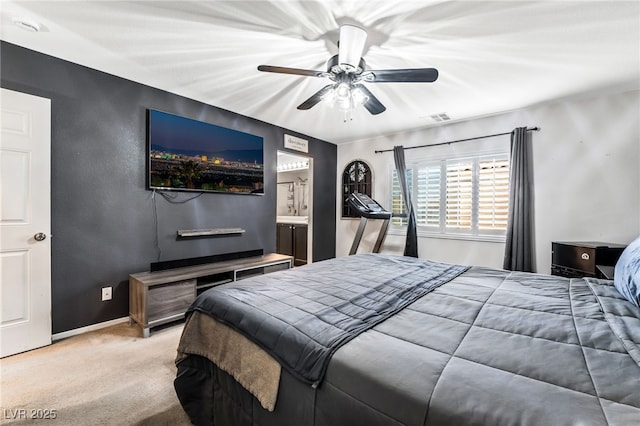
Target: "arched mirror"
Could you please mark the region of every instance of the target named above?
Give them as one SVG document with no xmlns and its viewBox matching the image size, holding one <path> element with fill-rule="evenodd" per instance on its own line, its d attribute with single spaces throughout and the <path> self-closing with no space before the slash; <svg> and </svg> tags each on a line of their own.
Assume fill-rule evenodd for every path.
<svg viewBox="0 0 640 426">
<path fill-rule="evenodd" d="M 370 166 L 365 162 L 361 160 L 356 160 L 348 163 L 343 172 L 342 181 L 342 218 L 355 218 L 360 217 L 349 204 L 347 201 L 347 197 L 354 192 L 359 192 L 371 196 L 372 186 L 372 176 Z"/>
</svg>

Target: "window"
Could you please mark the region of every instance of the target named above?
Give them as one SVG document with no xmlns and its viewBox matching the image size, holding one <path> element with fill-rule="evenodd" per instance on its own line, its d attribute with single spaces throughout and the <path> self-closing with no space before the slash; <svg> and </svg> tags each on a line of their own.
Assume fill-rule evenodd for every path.
<svg viewBox="0 0 640 426">
<path fill-rule="evenodd" d="M 473 162 L 467 161 L 462 161 L 453 163 L 447 162 L 445 172 L 445 200 L 446 200 L 444 212 L 445 220 L 445 227 L 450 230 L 471 230 L 473 218 Z"/>
<path fill-rule="evenodd" d="M 492 159 L 482 159 L 479 161 L 478 194 L 478 228 L 480 231 L 495 230 L 505 231 L 507 226 L 508 209 L 509 201 L 509 162 L 508 158 L 494 158 Z"/>
<path fill-rule="evenodd" d="M 427 234 L 453 235 L 471 237 L 504 236 L 506 231 L 509 195 L 509 154 L 498 154 L 443 160 L 413 164 L 407 172 L 407 177 L 414 204 L 418 231 Z M 392 173 L 392 197 L 391 204 L 393 213 L 405 213 L 401 190 L 395 169 Z M 408 220 L 402 218 L 394 218 L 391 223 L 396 226 L 405 226 Z"/>
<path fill-rule="evenodd" d="M 392 214 L 397 216 L 392 218 L 391 223 L 392 225 L 403 226 L 407 226 L 407 217 L 400 217 L 407 214 L 402 195 L 402 189 L 399 182 L 396 170 L 393 170 L 392 175 L 392 199 L 391 203 L 392 209 Z M 412 191 L 413 186 L 412 183 L 412 170 L 407 170 L 406 175 L 409 191 Z"/>
</svg>

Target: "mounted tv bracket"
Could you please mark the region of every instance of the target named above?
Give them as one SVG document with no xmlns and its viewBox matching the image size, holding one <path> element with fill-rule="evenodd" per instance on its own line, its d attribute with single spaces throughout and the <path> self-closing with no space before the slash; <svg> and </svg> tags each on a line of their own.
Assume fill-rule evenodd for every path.
<svg viewBox="0 0 640 426">
<path fill-rule="evenodd" d="M 361 217 L 359 226 L 356 232 L 349 254 L 350 255 L 355 255 L 362 238 L 366 226 L 369 219 L 383 220 L 379 233 L 372 252 L 379 253 L 388 229 L 389 221 L 393 214 L 387 211 L 374 200 L 364 194 L 358 192 L 354 192 L 348 196 L 347 202 L 354 208 L 356 213 Z"/>
</svg>

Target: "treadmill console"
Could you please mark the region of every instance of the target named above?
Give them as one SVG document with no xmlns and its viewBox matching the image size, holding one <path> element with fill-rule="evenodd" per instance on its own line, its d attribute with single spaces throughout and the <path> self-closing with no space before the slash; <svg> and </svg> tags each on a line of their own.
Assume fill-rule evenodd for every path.
<svg viewBox="0 0 640 426">
<path fill-rule="evenodd" d="M 391 218 L 391 213 L 387 211 L 374 200 L 365 194 L 357 192 L 355 192 L 349 195 L 348 200 L 349 204 L 356 209 L 356 211 L 360 216 L 371 219 L 387 219 Z"/>
</svg>

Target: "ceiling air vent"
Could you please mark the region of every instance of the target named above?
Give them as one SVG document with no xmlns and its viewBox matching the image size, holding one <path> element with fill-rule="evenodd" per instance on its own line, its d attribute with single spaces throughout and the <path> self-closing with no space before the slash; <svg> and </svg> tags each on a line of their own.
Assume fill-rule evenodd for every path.
<svg viewBox="0 0 640 426">
<path fill-rule="evenodd" d="M 17 17 L 13 17 L 12 22 L 18 27 L 24 30 L 31 32 L 39 32 L 41 28 L 39 24 L 36 22 L 32 20 L 25 18 Z"/>
<path fill-rule="evenodd" d="M 451 119 L 446 113 L 437 113 L 439 114 L 434 114 L 429 117 L 434 120 L 436 122 L 440 122 L 447 121 Z"/>
</svg>

